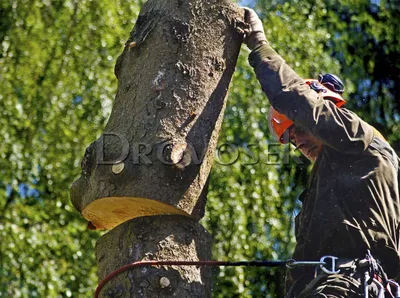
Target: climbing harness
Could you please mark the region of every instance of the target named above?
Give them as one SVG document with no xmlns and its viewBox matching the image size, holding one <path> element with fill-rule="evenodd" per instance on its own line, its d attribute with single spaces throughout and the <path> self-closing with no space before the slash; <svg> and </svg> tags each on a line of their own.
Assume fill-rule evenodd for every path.
<svg viewBox="0 0 400 298">
<path fill-rule="evenodd" d="M 382 267 L 376 259 L 374 259 L 369 250 L 364 259 L 344 260 L 331 256 L 323 256 L 320 261 L 325 263 L 325 265 L 317 267 L 315 271 L 314 277 L 316 277 L 320 268 L 326 275 L 342 273 L 343 274 L 348 274 L 354 277 L 358 272 L 361 280 L 364 298 L 369 298 L 369 288 L 371 284 L 374 284 L 378 290 L 377 298 L 382 298 L 387 297 L 384 292 L 388 293 L 389 297 L 400 298 L 400 285 L 393 280 L 389 280 Z"/>
<path fill-rule="evenodd" d="M 385 298 L 385 291 L 392 297 L 396 298 L 400 298 L 400 285 L 393 280 L 389 280 L 381 265 L 374 259 L 369 250 L 366 257 L 358 262 L 358 267 L 364 272 L 362 280 L 363 282 L 364 298 L 369 298 L 369 285 L 374 284 L 377 286 L 378 290 L 377 298 Z M 392 289 L 394 289 L 395 293 L 392 293 Z"/>
<path fill-rule="evenodd" d="M 235 266 L 258 267 L 285 267 L 291 269 L 298 267 L 316 267 L 316 271 L 321 270 L 327 274 L 333 274 L 340 273 L 342 269 L 338 264 L 338 257 L 327 255 L 329 256 L 324 256 L 318 261 L 297 261 L 293 259 L 280 261 L 261 260 L 259 261 L 215 261 L 211 260 L 201 261 L 182 261 L 178 260 L 174 261 L 140 261 L 128 264 L 117 269 L 105 277 L 99 284 L 94 294 L 94 298 L 98 298 L 100 292 L 107 283 L 117 275 L 130 269 L 143 267 L 156 266 L 192 266 L 231 267 Z M 379 280 L 376 278 L 378 273 L 386 279 L 386 281 L 384 281 L 385 287 L 380 283 L 381 294 L 376 298 L 384 298 L 384 291 L 391 287 L 395 289 L 395 298 L 400 298 L 400 288 L 398 284 L 392 280 L 388 280 L 382 268 L 369 253 L 364 260 L 359 260 L 359 267 L 365 268 L 364 276 L 364 297 L 368 298 L 368 287 L 372 282 L 379 283 Z"/>
</svg>

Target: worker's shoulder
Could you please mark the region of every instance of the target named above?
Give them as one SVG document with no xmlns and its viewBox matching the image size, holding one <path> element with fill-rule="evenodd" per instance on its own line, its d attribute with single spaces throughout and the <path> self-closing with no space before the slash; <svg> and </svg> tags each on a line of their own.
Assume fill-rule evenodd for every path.
<svg viewBox="0 0 400 298">
<path fill-rule="evenodd" d="M 371 142 L 367 149 L 370 152 L 381 155 L 384 159 L 390 162 L 395 168 L 399 168 L 399 158 L 395 151 L 391 146 L 388 141 L 384 138 L 380 132 L 373 127 L 372 127 L 374 134 Z"/>
<path fill-rule="evenodd" d="M 361 137 L 366 145 L 365 150 L 366 152 L 371 151 L 378 152 L 382 155 L 386 157 L 393 163 L 398 166 L 399 162 L 399 158 L 394 150 L 386 139 L 381 132 L 372 125 L 367 122 L 360 117 L 357 113 L 351 110 L 345 108 L 341 108 L 336 110 L 342 114 L 342 118 L 345 117 L 348 122 L 347 129 L 353 130 L 348 132 L 353 138 Z"/>
</svg>

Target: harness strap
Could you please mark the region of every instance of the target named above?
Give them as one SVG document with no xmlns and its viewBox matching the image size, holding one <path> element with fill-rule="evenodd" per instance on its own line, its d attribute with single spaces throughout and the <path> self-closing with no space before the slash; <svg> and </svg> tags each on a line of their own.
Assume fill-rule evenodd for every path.
<svg viewBox="0 0 400 298">
<path fill-rule="evenodd" d="M 364 298 L 369 298 L 369 287 L 371 284 L 375 284 L 379 290 L 377 298 L 384 298 L 386 291 L 391 297 L 400 298 L 400 285 L 393 280 L 389 280 L 384 270 L 377 260 L 373 258 L 373 257 L 369 250 L 364 259 L 356 259 L 352 260 L 344 259 L 328 256 L 329 258 L 333 258 L 332 270 L 326 270 L 320 265 L 322 271 L 329 275 L 330 274 L 339 273 L 348 274 L 353 277 L 357 272 L 360 276 L 364 293 Z M 325 257 L 320 259 L 325 261 L 327 257 Z M 392 289 L 394 289 L 395 295 L 392 294 Z M 317 272 L 318 266 L 316 269 L 316 274 Z"/>
</svg>

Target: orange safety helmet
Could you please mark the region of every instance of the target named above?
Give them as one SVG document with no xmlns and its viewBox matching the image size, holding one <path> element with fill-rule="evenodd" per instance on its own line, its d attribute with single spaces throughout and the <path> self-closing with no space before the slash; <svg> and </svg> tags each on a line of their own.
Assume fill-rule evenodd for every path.
<svg viewBox="0 0 400 298">
<path fill-rule="evenodd" d="M 284 115 L 280 113 L 271 106 L 269 113 L 268 118 L 269 129 L 275 139 L 284 144 L 289 142 L 289 138 L 284 136 L 287 131 L 294 123 Z M 340 108 L 340 107 L 346 103 L 346 102 L 340 94 L 331 90 L 330 86 L 322 83 L 320 81 L 312 79 L 306 79 L 305 82 L 312 89 L 322 96 L 323 100 L 330 100 L 334 102 L 336 106 Z"/>
</svg>

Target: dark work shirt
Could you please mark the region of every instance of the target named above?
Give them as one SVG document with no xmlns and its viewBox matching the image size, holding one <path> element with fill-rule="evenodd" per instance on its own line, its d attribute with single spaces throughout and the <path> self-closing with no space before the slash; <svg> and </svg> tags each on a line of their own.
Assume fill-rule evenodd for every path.
<svg viewBox="0 0 400 298">
<path fill-rule="evenodd" d="M 322 150 L 315 162 L 303 200 L 301 211 L 296 218 L 296 247 L 292 258 L 298 260 L 315 260 L 325 255 L 330 255 L 346 258 L 359 258 L 365 256 L 368 249 L 379 260 L 390 277 L 394 277 L 399 273 L 400 249 L 399 245 L 400 217 L 399 192 L 399 160 L 395 152 L 373 127 L 362 120 L 354 113 L 344 108 L 337 108 L 334 103 L 321 97 L 304 82 L 269 45 L 264 45 L 251 52 L 249 60 L 253 67 L 265 93 L 274 108 L 311 133 L 323 142 Z M 297 274 L 301 274 L 301 269 Z"/>
</svg>

